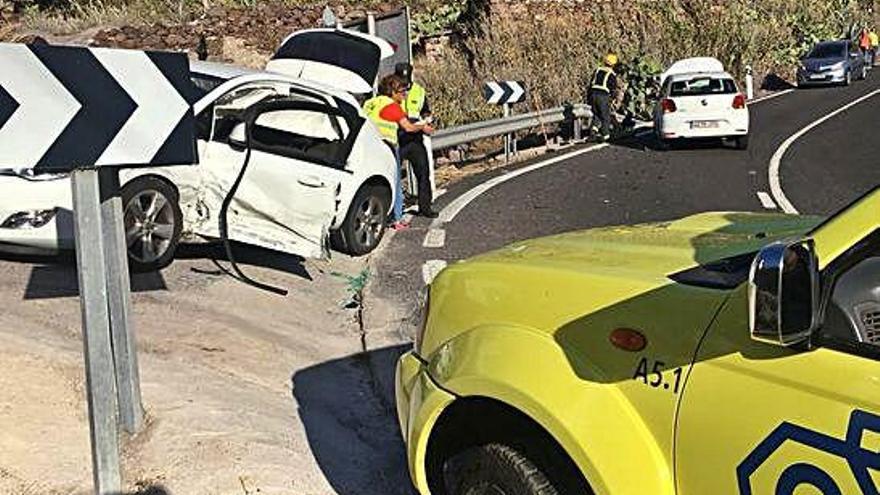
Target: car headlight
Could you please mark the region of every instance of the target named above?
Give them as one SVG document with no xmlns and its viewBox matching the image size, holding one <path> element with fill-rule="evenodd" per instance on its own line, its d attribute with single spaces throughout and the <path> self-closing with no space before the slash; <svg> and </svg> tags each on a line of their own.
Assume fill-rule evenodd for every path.
<svg viewBox="0 0 880 495">
<path fill-rule="evenodd" d="M 30 229 L 42 227 L 51 221 L 56 216 L 56 209 L 40 210 L 24 211 L 15 213 L 6 218 L 0 226 L 0 228 L 11 229 Z"/>
</svg>

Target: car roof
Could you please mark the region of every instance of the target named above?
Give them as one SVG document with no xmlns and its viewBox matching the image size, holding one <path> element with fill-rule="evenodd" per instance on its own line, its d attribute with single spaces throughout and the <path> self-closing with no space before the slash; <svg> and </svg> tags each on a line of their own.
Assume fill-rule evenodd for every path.
<svg viewBox="0 0 880 495">
<path fill-rule="evenodd" d="M 315 82 L 300 78 L 295 78 L 281 74 L 265 71 L 260 71 L 238 68 L 245 71 L 240 76 L 231 77 L 208 93 L 193 105 L 194 114 L 198 114 L 210 105 L 215 100 L 232 89 L 243 84 L 254 82 L 266 81 L 286 83 L 307 90 L 335 97 L 357 108 L 361 107 L 354 96 L 349 93 Z M 194 69 L 195 65 L 191 65 L 191 72 L 203 73 Z M 213 74 L 208 74 L 217 77 L 223 77 Z"/>
<path fill-rule="evenodd" d="M 204 61 L 190 61 L 190 72 L 209 76 L 227 80 L 236 77 L 249 74 L 255 74 L 263 71 L 228 64 Z"/>
<path fill-rule="evenodd" d="M 694 72 L 671 75 L 667 78 L 673 82 L 685 80 L 690 80 L 695 78 L 710 77 L 720 79 L 734 79 L 729 73 L 722 71 L 713 71 L 711 72 Z"/>
</svg>

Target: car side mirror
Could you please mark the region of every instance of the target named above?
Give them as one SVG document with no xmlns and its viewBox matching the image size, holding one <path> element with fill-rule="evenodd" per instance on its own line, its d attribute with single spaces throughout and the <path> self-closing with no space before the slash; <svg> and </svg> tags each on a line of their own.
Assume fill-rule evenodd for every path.
<svg viewBox="0 0 880 495">
<path fill-rule="evenodd" d="M 807 340 L 818 325 L 819 287 L 818 264 L 812 240 L 800 240 L 793 242 L 776 242 L 767 246 L 760 251 L 754 260 L 751 268 L 748 289 L 749 295 L 750 329 L 752 339 L 781 346 L 790 346 Z"/>
<path fill-rule="evenodd" d="M 246 123 L 240 122 L 234 126 L 228 137 L 227 142 L 233 149 L 243 149 L 247 148 L 246 127 Z"/>
</svg>

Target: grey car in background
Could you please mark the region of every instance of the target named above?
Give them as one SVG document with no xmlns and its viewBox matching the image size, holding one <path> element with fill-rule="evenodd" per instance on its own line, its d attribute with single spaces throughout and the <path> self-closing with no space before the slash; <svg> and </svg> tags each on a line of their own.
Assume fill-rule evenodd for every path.
<svg viewBox="0 0 880 495">
<path fill-rule="evenodd" d="M 829 84 L 838 84 L 849 85 L 855 79 L 866 79 L 868 68 L 864 61 L 864 57 L 859 48 L 847 40 L 839 40 L 837 41 L 825 41 L 817 43 L 806 56 L 802 58 L 797 73 L 798 86 L 803 86 Z"/>
</svg>

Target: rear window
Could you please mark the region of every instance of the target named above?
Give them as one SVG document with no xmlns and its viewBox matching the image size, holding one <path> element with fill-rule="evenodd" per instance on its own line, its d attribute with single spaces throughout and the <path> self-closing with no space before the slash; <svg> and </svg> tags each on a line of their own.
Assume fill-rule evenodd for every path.
<svg viewBox="0 0 880 495">
<path fill-rule="evenodd" d="M 190 78 L 196 90 L 197 96 L 200 98 L 204 96 L 227 80 L 216 76 L 215 76 L 194 72 L 190 72 Z"/>
<path fill-rule="evenodd" d="M 845 45 L 842 43 L 830 43 L 828 44 L 820 44 L 815 46 L 808 54 L 806 58 L 839 58 L 845 56 Z"/>
<path fill-rule="evenodd" d="M 673 82 L 670 91 L 670 96 L 676 97 L 687 96 L 697 96 L 719 94 L 732 94 L 738 92 L 734 80 L 727 78 L 699 77 L 691 79 Z"/>
</svg>

